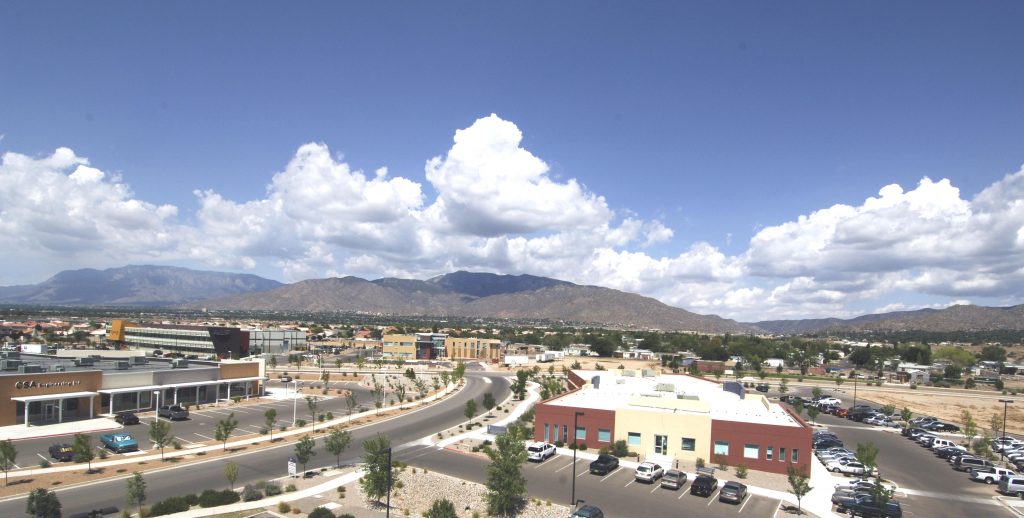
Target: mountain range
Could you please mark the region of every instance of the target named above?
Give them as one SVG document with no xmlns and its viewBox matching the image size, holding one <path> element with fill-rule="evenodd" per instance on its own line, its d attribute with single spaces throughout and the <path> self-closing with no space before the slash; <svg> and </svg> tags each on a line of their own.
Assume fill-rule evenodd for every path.
<svg viewBox="0 0 1024 518">
<path fill-rule="evenodd" d="M 797 334 L 834 331 L 969 331 L 1024 330 L 1024 305 L 1001 308 L 968 305 L 868 315 L 846 320 L 836 319 L 779 320 L 743 323 L 713 315 L 703 315 L 667 305 L 652 298 L 607 288 L 579 285 L 566 281 L 529 275 L 503 275 L 459 271 L 425 280 L 386 278 L 370 281 L 356 277 L 316 279 L 284 284 L 253 275 L 191 270 L 186 268 L 142 265 L 102 270 L 89 269 L 64 271 L 37 285 L 0 287 L 0 303 L 82 306 L 141 306 L 263 311 L 361 313 L 403 316 L 504 318 L 513 320 L 559 322 L 630 329 L 653 329 L 716 333 L 756 333 Z"/>
</svg>

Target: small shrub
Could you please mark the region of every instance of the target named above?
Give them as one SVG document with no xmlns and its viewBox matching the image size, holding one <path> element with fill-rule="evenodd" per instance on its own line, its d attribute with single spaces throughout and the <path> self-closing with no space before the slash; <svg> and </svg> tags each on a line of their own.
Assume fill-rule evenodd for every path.
<svg viewBox="0 0 1024 518">
<path fill-rule="evenodd" d="M 51 466 L 51 465 L 50 461 L 44 459 L 39 463 L 40 468 L 47 468 Z"/>
<path fill-rule="evenodd" d="M 278 507 L 278 512 L 283 513 L 287 513 L 291 511 L 291 507 L 287 502 L 283 502 L 283 501 L 278 504 L 277 509 Z"/>
<path fill-rule="evenodd" d="M 107 450 L 105 449 L 101 449 L 99 453 L 99 457 L 100 459 L 104 459 L 108 458 L 109 454 Z"/>
<path fill-rule="evenodd" d="M 393 484 L 396 489 L 401 489 L 404 487 L 404 483 L 400 480 L 396 481 Z"/>
<path fill-rule="evenodd" d="M 279 431 L 283 432 L 287 430 L 288 426 L 284 424 L 281 424 L 279 427 Z"/>
<path fill-rule="evenodd" d="M 295 485 L 293 484 L 288 484 L 285 488 L 285 492 L 295 492 L 297 489 Z"/>
<path fill-rule="evenodd" d="M 297 419 L 295 423 L 296 423 L 296 426 L 300 428 L 305 426 L 308 423 L 303 419 Z"/>
<path fill-rule="evenodd" d="M 335 515 L 329 510 L 323 507 L 317 507 L 308 514 L 308 518 L 335 518 Z"/>
<path fill-rule="evenodd" d="M 198 504 L 198 495 L 193 493 L 191 494 L 185 495 L 185 501 L 191 506 L 199 505 Z"/>
<path fill-rule="evenodd" d="M 242 500 L 246 502 L 254 501 L 259 500 L 263 498 L 263 493 L 259 489 L 252 485 L 246 485 L 243 489 L 241 496 Z"/>
<path fill-rule="evenodd" d="M 736 468 L 735 472 L 737 477 L 741 479 L 746 479 L 748 472 L 748 468 L 743 464 L 739 464 Z"/>
<path fill-rule="evenodd" d="M 324 422 L 326 416 L 323 414 L 319 414 L 317 417 L 318 421 L 320 422 Z"/>
<path fill-rule="evenodd" d="M 704 468 L 706 464 L 704 459 L 698 457 L 695 464 L 697 468 Z"/>
<path fill-rule="evenodd" d="M 267 497 L 279 495 L 283 492 L 281 488 L 277 483 L 267 482 L 263 489 Z"/>
<path fill-rule="evenodd" d="M 917 383 L 911 383 L 910 385 L 910 389 L 917 389 L 918 387 Z"/>
<path fill-rule="evenodd" d="M 183 447 L 182 443 L 178 440 L 174 440 L 173 442 L 172 440 L 172 447 L 176 450 L 181 450 Z"/>
<path fill-rule="evenodd" d="M 234 403 L 236 404 L 240 402 L 242 400 L 242 396 L 232 396 L 231 398 Z"/>
<path fill-rule="evenodd" d="M 267 435 L 269 432 L 268 428 L 264 427 L 261 427 L 260 430 L 260 434 L 263 435 Z"/>
<path fill-rule="evenodd" d="M 560 440 L 555 442 L 555 446 L 558 448 L 560 448 L 564 447 L 564 442 Z"/>
<path fill-rule="evenodd" d="M 582 451 L 586 451 L 588 447 L 587 447 L 586 443 L 579 443 L 578 446 L 578 450 Z"/>
<path fill-rule="evenodd" d="M 208 489 L 200 493 L 198 500 L 199 506 L 204 508 L 213 507 L 235 503 L 241 500 L 241 496 L 234 491 L 229 489 L 220 491 Z"/>
<path fill-rule="evenodd" d="M 326 415 L 326 419 L 329 420 L 333 420 L 334 418 L 334 414 L 331 412 L 327 412 Z"/>
<path fill-rule="evenodd" d="M 172 514 L 180 512 L 188 511 L 190 506 L 187 500 L 182 497 L 171 497 L 154 504 L 149 510 L 150 516 L 154 517 L 159 516 Z"/>
</svg>

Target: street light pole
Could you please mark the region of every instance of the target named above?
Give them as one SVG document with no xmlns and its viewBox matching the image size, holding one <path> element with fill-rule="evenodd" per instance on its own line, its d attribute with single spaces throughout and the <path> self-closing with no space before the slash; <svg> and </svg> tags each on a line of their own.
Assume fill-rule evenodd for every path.
<svg viewBox="0 0 1024 518">
<path fill-rule="evenodd" d="M 1004 415 L 1002 429 L 1002 443 L 1000 446 L 1000 462 L 1003 462 L 1004 458 L 1005 448 L 1006 426 L 1007 410 L 1008 404 L 1013 403 L 1013 400 L 1008 400 L 1000 399 L 999 402 L 1004 404 Z"/>
<path fill-rule="evenodd" d="M 570 509 L 574 508 L 576 504 L 575 492 L 576 478 L 576 467 L 577 445 L 577 438 L 578 418 L 585 414 L 582 412 L 576 411 L 574 415 L 573 440 L 573 467 L 572 490 L 570 506 Z"/>
<path fill-rule="evenodd" d="M 293 416 L 292 427 L 294 427 L 296 423 L 297 403 L 297 390 L 298 380 L 296 379 L 294 380 L 293 399 Z"/>
<path fill-rule="evenodd" d="M 387 483 L 388 485 L 386 503 L 386 518 L 390 518 L 390 496 L 392 484 L 392 449 L 393 448 L 389 447 L 384 450 L 387 454 L 388 458 L 387 463 Z"/>
<path fill-rule="evenodd" d="M 854 402 L 853 406 L 856 407 L 857 401 L 857 385 L 858 377 L 855 369 L 852 373 L 853 373 L 854 383 Z"/>
</svg>

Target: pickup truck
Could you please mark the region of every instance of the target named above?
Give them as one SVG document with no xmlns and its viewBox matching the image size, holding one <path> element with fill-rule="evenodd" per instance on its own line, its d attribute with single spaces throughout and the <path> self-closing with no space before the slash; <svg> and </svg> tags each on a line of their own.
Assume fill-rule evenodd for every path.
<svg viewBox="0 0 1024 518">
<path fill-rule="evenodd" d="M 879 505 L 872 495 L 862 495 L 852 499 L 844 499 L 839 502 L 837 509 L 837 513 L 870 518 L 902 518 L 902 510 L 899 502 L 891 500 Z"/>
<path fill-rule="evenodd" d="M 165 405 L 158 408 L 158 416 L 172 420 L 176 420 L 187 419 L 189 416 L 189 411 L 178 405 Z"/>
<path fill-rule="evenodd" d="M 117 433 L 105 434 L 100 436 L 100 442 L 105 447 L 116 453 L 121 453 L 139 450 L 138 442 L 129 434 Z"/>
</svg>

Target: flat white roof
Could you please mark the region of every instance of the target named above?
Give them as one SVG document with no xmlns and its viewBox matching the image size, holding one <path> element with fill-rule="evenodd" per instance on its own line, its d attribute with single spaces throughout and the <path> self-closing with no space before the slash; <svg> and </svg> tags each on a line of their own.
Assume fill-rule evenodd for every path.
<svg viewBox="0 0 1024 518">
<path fill-rule="evenodd" d="M 696 412 L 701 411 L 670 408 L 667 400 L 665 409 L 652 405 L 636 405 L 638 398 L 663 398 L 674 402 L 678 400 L 695 400 L 700 402 L 712 419 L 783 426 L 803 426 L 778 404 L 770 402 L 761 395 L 742 400 L 737 394 L 723 390 L 723 386 L 716 382 L 683 375 L 660 375 L 652 377 L 641 377 L 638 370 L 635 376 L 626 376 L 614 371 L 586 371 L 574 370 L 587 384 L 584 388 L 546 403 L 551 405 L 609 410 L 630 409 L 669 413 Z M 600 377 L 599 387 L 594 388 L 590 381 L 595 377 Z"/>
<path fill-rule="evenodd" d="M 65 399 L 85 397 L 91 397 L 100 395 L 96 392 L 81 391 L 83 392 L 77 392 L 54 394 L 27 396 L 17 396 L 9 398 L 12 400 L 27 403 L 37 401 L 60 399 Z"/>
</svg>

